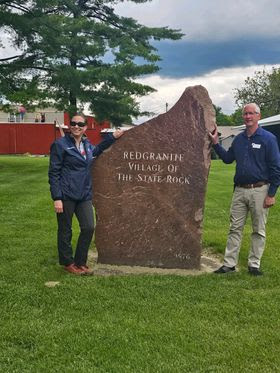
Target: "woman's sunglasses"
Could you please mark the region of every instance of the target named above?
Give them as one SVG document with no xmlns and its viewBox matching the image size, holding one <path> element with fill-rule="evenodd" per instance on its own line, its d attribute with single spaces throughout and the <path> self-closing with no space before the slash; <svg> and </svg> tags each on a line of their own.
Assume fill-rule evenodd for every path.
<svg viewBox="0 0 280 373">
<path fill-rule="evenodd" d="M 86 126 L 86 123 L 84 122 L 78 122 L 72 121 L 71 120 L 70 125 L 74 127 L 74 126 L 78 125 L 81 129 L 82 128 Z"/>
</svg>

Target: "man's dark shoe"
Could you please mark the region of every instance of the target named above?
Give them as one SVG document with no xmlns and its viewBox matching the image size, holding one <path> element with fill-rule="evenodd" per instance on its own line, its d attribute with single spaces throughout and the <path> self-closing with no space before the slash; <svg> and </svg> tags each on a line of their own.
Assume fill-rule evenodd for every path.
<svg viewBox="0 0 280 373">
<path fill-rule="evenodd" d="M 262 273 L 259 268 L 253 267 L 248 266 L 248 270 L 249 274 L 253 275 L 254 276 L 259 276 L 263 275 L 263 271 Z"/>
<path fill-rule="evenodd" d="M 219 274 L 230 273 L 235 272 L 235 267 L 229 267 L 222 265 L 224 266 L 222 266 L 218 269 L 213 272 Z"/>
</svg>

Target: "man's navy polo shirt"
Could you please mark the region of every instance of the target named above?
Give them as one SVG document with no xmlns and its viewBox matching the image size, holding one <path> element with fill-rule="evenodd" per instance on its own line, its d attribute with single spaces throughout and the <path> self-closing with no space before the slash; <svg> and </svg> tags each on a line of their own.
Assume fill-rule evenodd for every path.
<svg viewBox="0 0 280 373">
<path fill-rule="evenodd" d="M 261 181 L 266 181 L 270 183 L 268 194 L 270 196 L 274 196 L 280 183 L 280 157 L 278 145 L 276 137 L 271 133 L 258 126 L 258 128 L 255 133 L 249 137 L 247 135 L 246 130 L 236 136 L 233 141 L 232 145 L 227 152 L 220 144 L 213 145 L 216 152 L 223 161 L 223 162 L 229 164 L 236 160 L 236 172 L 234 178 L 234 184 L 252 184 Z"/>
</svg>

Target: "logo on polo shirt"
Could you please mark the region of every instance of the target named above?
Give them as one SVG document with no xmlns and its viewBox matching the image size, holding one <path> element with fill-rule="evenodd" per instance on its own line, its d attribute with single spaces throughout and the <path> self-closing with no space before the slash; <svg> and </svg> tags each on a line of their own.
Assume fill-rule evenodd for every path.
<svg viewBox="0 0 280 373">
<path fill-rule="evenodd" d="M 259 149 L 261 148 L 261 144 L 252 143 L 252 148 Z"/>
</svg>

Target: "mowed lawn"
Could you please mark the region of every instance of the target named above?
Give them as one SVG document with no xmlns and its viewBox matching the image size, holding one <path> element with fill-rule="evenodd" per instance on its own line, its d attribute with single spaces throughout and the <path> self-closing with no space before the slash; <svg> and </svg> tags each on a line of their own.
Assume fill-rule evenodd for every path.
<svg viewBox="0 0 280 373">
<path fill-rule="evenodd" d="M 279 235 L 280 201 L 270 212 L 267 230 L 267 244 L 262 263 L 263 277 L 250 277 L 247 272 L 247 257 L 250 235 L 250 221 L 245 229 L 238 273 L 226 275 L 204 274 L 200 276 L 150 275 L 74 277 L 64 272 L 57 263 L 56 240 L 56 221 L 47 181 L 48 158 L 16 157 L 0 156 L 0 215 L 1 256 L 0 265 L 0 372 L 235 372 L 280 372 L 280 239 Z M 234 166 L 224 165 L 219 161 L 213 161 L 209 178 L 204 224 L 203 245 L 222 257 L 228 229 L 229 213 Z M 53 288 L 45 287 L 46 281 L 60 281 L 59 285 Z"/>
</svg>

